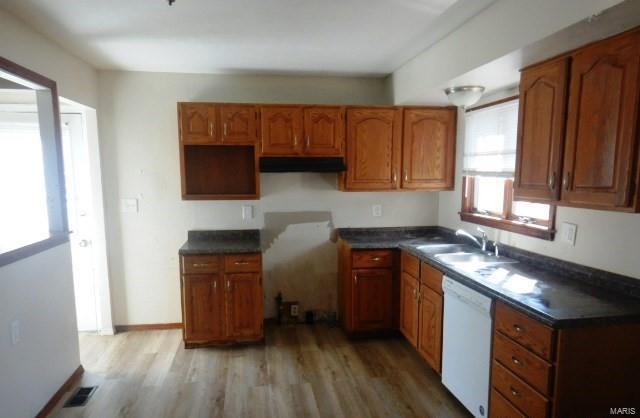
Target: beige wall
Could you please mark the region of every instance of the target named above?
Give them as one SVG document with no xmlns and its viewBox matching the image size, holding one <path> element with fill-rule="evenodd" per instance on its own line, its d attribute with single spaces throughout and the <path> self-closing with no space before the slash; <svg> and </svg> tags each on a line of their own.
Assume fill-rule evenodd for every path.
<svg viewBox="0 0 640 418">
<path fill-rule="evenodd" d="M 0 378 L 0 417 L 33 417 L 80 364 L 76 327 L 70 245 L 62 245 L 47 251 L 0 268 Z M 58 84 L 60 95 L 90 106 L 97 106 L 97 76 L 95 71 L 88 65 L 64 51 L 61 47 L 45 38 L 16 18 L 0 10 L 0 55 L 55 80 Z M 21 326 L 22 342 L 12 347 L 9 336 L 10 323 L 17 319 Z"/>
<path fill-rule="evenodd" d="M 414 225 L 434 224 L 437 220 L 437 194 L 424 192 L 404 193 L 342 193 L 336 189 L 336 174 L 262 174 L 262 197 L 256 201 L 181 201 L 180 196 L 178 137 L 176 101 L 220 101 L 379 104 L 388 103 L 387 87 L 382 79 L 167 74 L 126 72 L 101 72 L 99 77 L 100 95 L 100 133 L 102 148 L 114 317 L 115 324 L 178 322 L 181 318 L 180 307 L 177 252 L 189 229 L 225 229 L 262 228 L 265 238 L 264 266 L 267 316 L 273 316 L 273 298 L 280 289 L 288 299 L 301 301 L 301 309 L 335 310 L 337 261 L 335 246 L 329 241 L 331 228 L 351 226 Z M 139 214 L 120 213 L 119 200 L 123 198 L 139 198 Z M 244 203 L 255 207 L 255 218 L 249 222 L 243 222 L 240 209 Z M 383 216 L 375 219 L 371 214 L 371 204 L 383 204 Z"/>
<path fill-rule="evenodd" d="M 561 259 L 633 277 L 640 279 L 640 258 L 637 253 L 640 246 L 640 214 L 631 214 L 563 207 L 557 207 L 556 227 L 562 232 L 562 223 L 567 222 L 579 225 L 575 247 L 562 241 L 557 233 L 555 241 L 547 241 L 522 235 L 484 227 L 491 239 L 519 248 Z M 461 200 L 462 170 L 462 155 L 464 140 L 464 115 L 461 110 L 459 117 L 457 151 L 456 189 L 451 192 L 440 192 L 438 224 L 453 229 L 464 228 L 478 236 L 477 225 L 460 221 L 459 215 Z"/>
</svg>

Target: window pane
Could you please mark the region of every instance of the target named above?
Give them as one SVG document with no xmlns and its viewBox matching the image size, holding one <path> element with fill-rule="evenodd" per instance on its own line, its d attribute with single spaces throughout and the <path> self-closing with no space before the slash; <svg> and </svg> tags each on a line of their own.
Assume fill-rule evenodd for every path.
<svg viewBox="0 0 640 418">
<path fill-rule="evenodd" d="M 526 217 L 541 220 L 548 221 L 550 212 L 550 206 L 546 204 L 533 203 L 521 201 L 513 201 L 512 213 L 516 216 Z"/>
<path fill-rule="evenodd" d="M 0 116 L 0 193 L 2 204 L 0 204 L 0 252 L 8 251 L 47 238 L 49 234 L 49 225 L 41 140 L 39 127 L 36 113 L 22 113 L 1 111 Z"/>
<path fill-rule="evenodd" d="M 474 194 L 475 200 L 474 205 L 478 211 L 486 211 L 495 214 L 503 214 L 504 190 L 504 185 L 505 179 L 492 177 L 476 177 L 475 190 Z"/>
</svg>

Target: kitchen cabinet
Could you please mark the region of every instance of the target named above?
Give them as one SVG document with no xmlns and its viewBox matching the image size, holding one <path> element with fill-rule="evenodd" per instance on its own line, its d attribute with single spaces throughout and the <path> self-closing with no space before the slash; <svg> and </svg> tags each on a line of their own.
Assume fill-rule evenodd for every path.
<svg viewBox="0 0 640 418">
<path fill-rule="evenodd" d="M 638 188 L 640 172 L 638 135 L 640 90 L 640 29 L 636 29 L 567 53 L 561 57 L 523 70 L 521 78 L 521 89 L 518 143 L 514 193 L 516 199 L 578 207 L 633 212 L 640 210 L 640 199 Z"/>
<path fill-rule="evenodd" d="M 550 417 L 557 418 L 572 416 L 608 416 L 611 405 L 628 404 L 630 400 L 640 399 L 640 388 L 635 382 L 640 366 L 637 360 L 637 348 L 640 343 L 640 323 L 610 324 L 593 324 L 576 327 L 553 329 L 498 300 L 495 307 L 491 384 L 490 417 L 504 418 L 504 411 L 511 411 L 510 416 Z"/>
<path fill-rule="evenodd" d="M 347 147 L 346 151 L 347 169 L 344 185 L 346 190 L 355 191 L 380 190 L 393 190 L 399 187 L 399 174 L 401 162 L 401 156 L 402 110 L 398 108 L 348 108 L 347 113 Z"/>
<path fill-rule="evenodd" d="M 454 185 L 456 128 L 457 108 L 406 108 L 404 112 L 404 124 L 402 146 L 402 171 L 401 188 L 405 189 L 426 190 L 452 190 Z"/>
<path fill-rule="evenodd" d="M 256 144 L 258 135 L 257 130 L 257 113 L 255 105 L 229 104 L 224 104 L 220 106 L 220 115 L 222 131 L 221 140 L 224 144 L 235 144 L 252 145 Z"/>
<path fill-rule="evenodd" d="M 345 111 L 343 107 L 318 106 L 304 107 L 304 134 L 305 140 L 303 154 L 309 156 L 342 156 L 343 154 L 345 131 L 345 124 L 344 115 Z"/>
<path fill-rule="evenodd" d="M 303 126 L 303 115 L 302 106 L 263 106 L 260 110 L 261 136 L 262 155 L 269 156 L 287 156 L 299 154 L 302 150 Z"/>
<path fill-rule="evenodd" d="M 563 149 L 564 142 L 569 69 L 569 59 L 565 57 L 523 71 L 521 76 L 516 166 L 514 185 L 514 198 L 518 200 L 547 202 L 556 200 L 560 198 Z"/>
<path fill-rule="evenodd" d="M 209 345 L 248 341 L 257 341 L 263 339 L 263 296 L 261 276 L 261 254 L 232 254 L 227 256 L 213 255 L 190 255 L 181 257 L 181 287 L 184 343 L 186 348 Z M 239 270 L 252 270 L 249 272 L 236 272 Z"/>
<path fill-rule="evenodd" d="M 216 105 L 207 103 L 179 103 L 178 107 L 180 139 L 183 144 L 211 144 L 220 143 L 220 138 L 218 126 L 218 114 Z"/>
<path fill-rule="evenodd" d="M 341 240 L 338 243 L 339 278 L 338 289 L 338 309 L 339 319 L 343 328 L 348 335 L 370 334 L 387 334 L 397 327 L 399 306 L 399 293 L 400 289 L 395 268 L 400 264 L 396 261 L 398 252 L 391 250 L 353 250 Z"/>
<path fill-rule="evenodd" d="M 562 200 L 571 204 L 605 208 L 626 208 L 638 205 L 631 199 L 636 198 L 636 185 L 638 158 L 638 102 L 640 95 L 640 32 L 636 32 L 592 45 L 573 54 L 564 164 Z"/>
<path fill-rule="evenodd" d="M 425 263 L 420 263 L 416 257 L 403 252 L 401 256 L 402 270 L 400 289 L 400 331 L 434 370 L 441 374 L 442 342 L 443 298 L 441 283 L 443 277 L 442 273 Z"/>
</svg>

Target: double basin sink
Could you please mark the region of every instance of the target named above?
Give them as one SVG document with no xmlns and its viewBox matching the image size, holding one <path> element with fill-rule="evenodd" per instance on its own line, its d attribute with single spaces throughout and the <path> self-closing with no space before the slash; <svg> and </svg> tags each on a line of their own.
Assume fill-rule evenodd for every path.
<svg viewBox="0 0 640 418">
<path fill-rule="evenodd" d="M 517 263 L 518 261 L 502 256 L 495 256 L 494 254 L 483 252 L 467 245 L 453 244 L 428 244 L 418 246 L 417 249 L 434 258 L 438 261 L 453 268 L 469 272 L 476 272 L 484 269 L 501 265 Z"/>
</svg>

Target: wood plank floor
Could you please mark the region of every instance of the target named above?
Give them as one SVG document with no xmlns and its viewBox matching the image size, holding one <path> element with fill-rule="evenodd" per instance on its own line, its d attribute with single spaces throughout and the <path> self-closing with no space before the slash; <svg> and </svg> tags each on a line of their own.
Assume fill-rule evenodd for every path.
<svg viewBox="0 0 640 418">
<path fill-rule="evenodd" d="M 312 326 L 301 325 L 284 327 L 268 326 L 265 345 L 224 348 L 183 349 L 180 330 L 126 332 L 112 337 L 82 334 L 80 338 L 82 363 L 86 370 L 81 385 L 99 385 L 99 389 L 86 407 L 60 409 L 66 398 L 52 412 L 53 417 L 165 417 L 170 418 L 191 417 L 336 417 L 355 418 L 378 417 L 468 417 L 467 411 L 442 386 L 438 375 L 428 368 L 408 343 L 401 339 L 388 339 L 353 341 L 347 339 L 340 329 L 321 325 Z"/>
</svg>

